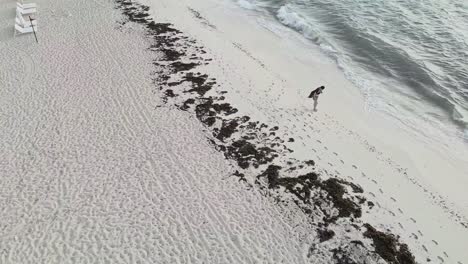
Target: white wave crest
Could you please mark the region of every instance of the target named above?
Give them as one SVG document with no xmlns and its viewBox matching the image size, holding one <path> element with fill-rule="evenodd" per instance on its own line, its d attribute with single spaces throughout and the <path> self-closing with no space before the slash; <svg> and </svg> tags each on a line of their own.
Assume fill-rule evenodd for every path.
<svg viewBox="0 0 468 264">
<path fill-rule="evenodd" d="M 278 9 L 277 14 L 277 18 L 285 25 L 291 27 L 304 33 L 311 31 L 311 27 L 308 23 L 306 19 L 296 12 L 288 5 L 285 5 Z"/>
<path fill-rule="evenodd" d="M 456 121 L 463 124 L 465 127 L 465 133 L 464 137 L 467 138 L 468 138 L 468 111 L 465 110 L 457 105 L 455 105 L 452 115 L 452 118 Z"/>
<path fill-rule="evenodd" d="M 328 41 L 326 36 L 324 36 L 324 31 L 320 28 L 320 24 L 318 21 L 314 21 L 313 17 L 302 15 L 299 11 L 295 10 L 293 6 L 289 4 L 285 4 L 277 10 L 276 17 L 282 24 L 291 28 L 303 34 L 307 38 L 311 40 L 316 44 L 320 46 L 325 52 L 330 53 L 336 53 L 337 51 L 333 44 Z"/>
<path fill-rule="evenodd" d="M 237 3 L 243 8 L 251 10 L 258 10 L 258 8 L 257 4 L 253 3 L 255 2 L 251 0 L 238 0 Z"/>
</svg>

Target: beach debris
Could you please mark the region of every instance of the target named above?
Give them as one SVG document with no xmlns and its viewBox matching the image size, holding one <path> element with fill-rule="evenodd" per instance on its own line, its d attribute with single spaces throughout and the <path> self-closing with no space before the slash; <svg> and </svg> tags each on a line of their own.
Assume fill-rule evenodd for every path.
<svg viewBox="0 0 468 264">
<path fill-rule="evenodd" d="M 399 243 L 397 237 L 391 234 L 384 233 L 377 230 L 369 224 L 365 224 L 367 231 L 363 233 L 365 237 L 372 239 L 375 247 L 376 252 L 385 260 L 391 263 L 398 263 L 405 264 L 416 263 L 414 256 L 410 252 L 407 245 Z"/>
<path fill-rule="evenodd" d="M 324 242 L 329 240 L 333 238 L 335 234 L 336 233 L 332 230 L 326 229 L 319 229 L 317 232 L 319 239 L 320 242 Z"/>
<path fill-rule="evenodd" d="M 318 245 L 311 245 L 311 251 L 329 252 L 332 258 L 345 260 L 357 252 L 366 252 L 361 257 L 371 263 L 376 263 L 382 253 L 372 247 L 357 240 L 351 241 L 328 227 L 333 226 L 349 232 L 359 232 L 364 224 L 360 218 L 362 214 L 361 206 L 365 206 L 366 199 L 358 194 L 365 192 L 361 187 L 351 182 L 335 177 L 328 171 L 317 172 L 315 160 L 296 160 L 289 154 L 295 151 L 284 144 L 295 140 L 286 134 L 280 137 L 275 132 L 281 128 L 253 120 L 248 116 L 244 115 L 227 101 L 218 81 L 199 71 L 200 67 L 212 61 L 203 47 L 198 45 L 196 41 L 185 35 L 171 24 L 155 22 L 149 15 L 148 7 L 129 0 L 116 0 L 117 5 L 128 20 L 146 27 L 150 43 L 149 49 L 159 55 L 154 61 L 155 72 L 153 81 L 165 99 L 166 104 L 171 104 L 181 110 L 193 113 L 211 134 L 208 141 L 227 158 L 235 162 L 235 171 L 232 175 L 238 177 L 240 182 L 283 205 L 296 206 L 310 219 L 310 224 L 316 227 L 317 234 L 321 234 L 318 240 L 325 242 L 331 240 L 340 242 L 331 248 L 322 248 Z M 238 43 L 232 43 L 235 47 L 258 62 L 263 67 L 267 67 L 258 60 Z M 380 234 L 376 229 L 373 233 L 366 229 L 369 236 L 378 244 Z M 405 247 L 400 245 L 396 238 L 391 241 L 400 252 L 406 252 Z M 202 20 L 201 12 L 194 10 L 189 10 L 197 19 Z M 227 88 L 237 91 L 231 84 L 226 83 Z M 367 206 L 372 208 L 375 203 L 368 201 Z M 401 254 L 400 259 L 407 255 Z M 340 235 L 340 239 L 333 238 Z"/>
</svg>

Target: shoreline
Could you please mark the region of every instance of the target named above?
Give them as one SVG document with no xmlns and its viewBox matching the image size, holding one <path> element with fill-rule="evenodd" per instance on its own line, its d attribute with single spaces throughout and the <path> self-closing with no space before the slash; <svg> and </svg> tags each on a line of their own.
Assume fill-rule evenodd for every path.
<svg viewBox="0 0 468 264">
<path fill-rule="evenodd" d="M 148 28 L 150 37 L 154 40 L 161 57 L 154 64 L 161 67 L 156 77 L 156 83 L 166 96 L 165 101 L 174 103 L 176 107 L 184 111 L 194 112 L 199 120 L 211 130 L 214 138 L 209 141 L 230 160 L 234 160 L 239 168 L 232 175 L 238 177 L 240 182 L 244 182 L 248 188 L 254 189 L 274 198 L 277 202 L 290 206 L 294 205 L 310 218 L 311 224 L 315 227 L 319 243 L 311 243 L 307 258 L 329 262 L 333 260 L 338 261 L 380 261 L 384 259 L 389 262 L 406 263 L 416 263 L 406 244 L 401 244 L 396 236 L 376 230 L 372 225 L 358 221 L 364 208 L 372 208 L 374 203 L 359 195 L 364 192 L 361 187 L 332 175 L 319 174 L 315 172 L 315 162 L 311 160 L 298 160 L 287 155 L 295 151 L 286 146 L 284 140 L 276 135 L 279 126 L 270 127 L 266 124 L 253 120 L 248 116 L 236 115 L 239 110 L 226 103 L 224 95 L 230 94 L 225 91 L 210 92 L 217 85 L 216 78 L 210 78 L 208 74 L 194 73 L 200 65 L 209 65 L 213 59 L 187 55 L 194 51 L 205 54 L 204 49 L 170 24 L 154 22 L 149 16 L 147 7 L 123 0 L 118 2 L 122 10 L 129 20 L 143 25 Z M 334 235 L 344 232 L 343 228 L 352 229 L 363 237 L 370 239 L 375 243 L 375 247 L 359 240 L 359 235 L 350 238 Z M 202 20 L 204 24 L 212 28 L 214 27 L 196 11 L 189 8 L 196 18 Z M 330 240 L 336 244 L 331 251 L 324 243 Z M 252 178 L 251 173 L 260 173 Z M 288 142 L 294 142 L 294 138 L 289 138 Z M 178 91 L 172 90 L 174 86 Z M 177 99 L 182 96 L 183 100 Z M 351 226 L 354 221 L 355 226 Z"/>
<path fill-rule="evenodd" d="M 119 0 L 106 4 L 81 0 L 76 1 L 38 0 L 41 10 L 38 20 L 42 25 L 39 45 L 32 46 L 27 35 L 9 39 L 5 25 L 0 32 L 2 55 L 9 60 L 4 65 L 0 114 L 5 117 L 0 134 L 4 154 L 0 159 L 0 178 L 4 181 L 0 193 L 0 205 L 5 215 L 0 222 L 0 259 L 3 263 L 53 261 L 57 263 L 82 261 L 134 262 L 289 263 L 331 263 L 335 262 L 406 263 L 442 262 L 462 264 L 468 256 L 463 247 L 468 243 L 466 212 L 460 213 L 439 194 L 453 190 L 452 201 L 465 185 L 430 179 L 425 174 L 458 177 L 458 170 L 445 165 L 438 169 L 411 161 L 424 154 L 430 166 L 439 161 L 438 156 L 419 151 L 419 147 L 380 119 L 365 112 L 362 97 L 331 62 L 324 59 L 319 50 L 296 33 L 282 27 L 275 27 L 230 3 L 211 0 L 174 1 L 170 0 Z M 323 83 L 328 87 L 320 100 L 318 113 L 312 112 L 311 102 L 305 98 L 312 87 Z M 393 144 L 392 136 L 418 151 L 410 155 Z M 13 19 L 14 2 L 6 3 L 4 23 Z M 463 205 L 464 197 L 458 197 L 458 205 Z"/>
<path fill-rule="evenodd" d="M 152 51 L 144 28 L 134 23 L 129 23 L 113 3 L 104 4 L 85 0 L 38 0 L 39 45 L 32 35 L 12 36 L 11 22 L 15 16 L 15 1 L 1 2 L 0 45 L 1 64 L 0 79 L 0 114 L 2 118 L 0 133 L 2 152 L 0 156 L 0 207 L 2 211 L 0 222 L 0 263 L 175 263 L 179 262 L 202 263 L 232 263 L 285 262 L 306 263 L 305 246 L 311 239 L 297 236 L 297 228 L 290 224 L 302 222 L 304 216 L 292 211 L 288 213 L 292 220 L 286 223 L 282 210 L 258 193 L 246 191 L 237 178 L 229 176 L 234 172 L 232 165 L 207 140 L 206 128 L 191 114 L 164 103 L 162 95 L 151 80 L 157 67 L 152 64 L 158 54 Z"/>
<path fill-rule="evenodd" d="M 324 121 L 326 125 L 319 130 L 318 136 L 325 138 L 326 150 L 338 150 L 346 153 L 347 158 L 357 164 L 364 164 L 374 159 L 382 163 L 362 173 L 364 180 L 348 175 L 370 192 L 370 197 L 386 196 L 380 201 L 383 214 L 370 215 L 369 219 L 395 230 L 407 241 L 414 240 L 421 255 L 426 254 L 428 249 L 443 258 L 445 250 L 436 249 L 440 242 L 427 241 L 435 246 L 420 245 L 421 235 L 416 235 L 421 231 L 416 228 L 409 234 L 406 226 L 425 226 L 425 232 L 443 241 L 449 247 L 455 246 L 457 254 L 464 255 L 463 249 L 457 246 L 463 239 L 458 235 L 466 231 L 466 213 L 461 206 L 457 207 L 439 193 L 460 199 L 461 205 L 466 201 L 462 196 L 465 185 L 455 181 L 440 180 L 422 175 L 452 175 L 456 178 L 462 176 L 458 170 L 447 163 L 436 169 L 419 162 L 422 148 L 402 133 L 388 127 L 389 123 L 378 121 L 371 123 L 382 125 L 378 127 L 368 127 L 369 120 L 379 118 L 379 115 L 368 116 L 361 107 L 362 103 L 356 91 L 345 89 L 336 89 L 336 91 L 330 90 L 321 98 L 318 122 Z M 238 74 L 238 79 L 246 78 L 251 80 L 232 81 L 231 77 L 227 77 L 230 86 L 235 90 L 234 86 L 247 87 L 253 83 L 259 91 L 252 92 L 252 88 L 244 89 L 240 94 L 256 95 L 254 103 L 229 92 L 226 96 L 230 101 L 240 105 L 243 112 L 252 113 L 258 120 L 281 123 L 291 130 L 295 130 L 301 122 L 290 125 L 280 116 L 283 110 L 285 115 L 301 117 L 309 109 L 303 108 L 306 103 L 301 97 L 308 91 L 290 89 L 291 94 L 285 94 L 282 86 L 301 87 L 305 83 L 321 83 L 306 81 L 311 78 L 288 78 L 292 76 L 307 76 L 307 71 L 316 72 L 331 83 L 332 87 L 351 87 L 350 83 L 343 77 L 333 75 L 340 71 L 331 63 L 318 61 L 314 56 L 321 56 L 319 51 L 306 41 L 288 42 L 275 35 L 275 31 L 284 29 L 277 28 L 265 30 L 261 20 L 244 13 L 236 12 L 241 8 L 227 3 L 186 3 L 170 4 L 165 1 L 141 1 L 152 6 L 159 20 L 171 22 L 178 28 L 199 40 L 215 54 L 223 50 L 216 61 L 232 67 L 231 75 Z M 346 149 L 334 142 L 337 138 L 322 132 L 327 128 L 337 134 L 350 135 L 355 138 L 353 146 Z M 396 140 L 390 140 L 388 131 L 392 131 L 391 136 L 398 138 L 400 144 L 419 150 L 410 154 L 388 144 Z M 195 10 L 199 15 L 191 20 L 190 13 L 174 18 L 160 14 L 171 14 L 186 7 Z M 392 217 L 409 210 L 418 216 L 407 215 L 405 223 L 395 221 Z M 296 145 L 300 150 L 295 149 L 296 157 L 314 155 L 315 150 L 307 150 Z M 207 70 L 219 80 L 227 72 L 217 69 L 212 69 L 207 66 Z M 272 115 L 267 113 L 273 111 L 268 105 L 272 105 L 271 101 L 264 102 L 261 96 L 273 98 L 278 111 Z M 440 156 L 424 150 L 424 157 L 429 161 L 440 161 Z M 299 65 L 307 65 L 302 69 L 294 66 L 288 67 L 295 74 L 280 72 L 284 65 L 297 65 L 299 60 Z M 243 61 L 242 69 L 236 69 L 235 64 L 239 56 L 245 56 L 250 62 Z M 344 104 L 350 106 L 351 110 L 335 109 L 329 106 Z M 361 166 L 352 165 L 352 169 L 338 169 L 342 174 L 349 173 Z M 199 27 L 186 22 L 199 20 L 204 18 Z M 293 54 L 288 54 L 286 47 L 296 49 Z M 340 126 L 342 130 L 353 129 L 348 132 L 335 132 Z M 294 31 L 290 37 L 301 39 Z M 243 21 L 236 24 L 228 24 L 232 20 Z M 329 169 L 322 165 L 321 171 L 334 171 Z M 333 154 L 328 156 L 330 161 L 337 157 Z M 397 178 L 382 177 L 387 174 L 391 177 L 398 174 Z M 462 240 L 454 243 L 453 236 Z M 421 204 L 425 204 L 423 212 L 420 212 Z M 275 80 L 280 83 L 269 82 L 268 78 Z M 435 220 L 426 217 L 437 215 Z M 289 102 L 299 103 L 299 107 L 291 104 Z M 357 144 L 361 145 L 358 150 L 353 147 Z M 434 226 L 440 226 L 440 230 L 434 230 Z M 382 188 L 371 186 L 378 183 Z M 249 27 L 249 31 L 239 29 Z M 330 125 L 338 121 L 338 126 Z M 345 144 L 350 144 L 345 140 L 340 140 Z M 452 228 L 452 223 L 456 223 L 456 228 Z M 441 221 L 445 222 L 442 226 L 438 225 Z M 301 142 L 306 136 L 300 136 Z M 425 219 L 423 225 L 419 219 Z M 362 115 L 366 118 L 355 118 Z"/>
<path fill-rule="evenodd" d="M 422 97 L 416 90 L 404 84 L 404 81 L 395 79 L 375 76 L 370 75 L 365 78 L 359 77 L 354 74 L 351 66 L 346 62 L 342 61 L 343 57 L 335 54 L 340 53 L 340 49 L 328 41 L 333 39 L 327 39 L 327 32 L 317 31 L 313 31 L 312 22 L 305 17 L 293 7 L 288 4 L 277 4 L 255 5 L 255 3 L 250 4 L 245 1 L 238 1 L 232 0 L 242 7 L 250 11 L 256 11 L 257 14 L 264 15 L 281 24 L 297 32 L 313 43 L 318 46 L 321 51 L 338 65 L 345 75 L 349 76 L 348 80 L 352 80 L 354 86 L 359 88 L 362 93 L 365 94 L 369 104 L 375 107 L 374 111 L 385 111 L 386 115 L 396 119 L 395 121 L 403 121 L 398 117 L 404 114 L 414 118 L 405 118 L 403 122 L 410 122 L 412 123 L 411 130 L 419 130 L 419 136 L 424 136 L 424 131 L 438 125 L 438 127 L 431 138 L 440 138 L 447 133 L 451 137 L 458 137 L 460 143 L 467 143 L 464 139 L 464 134 L 468 129 L 468 123 L 463 121 L 463 106 L 455 104 L 449 99 L 442 97 L 446 107 L 442 107 L 427 98 Z M 426 112 L 430 113 L 429 116 L 438 116 L 433 120 L 429 120 L 427 116 L 419 116 Z M 391 99 L 391 106 L 381 107 L 382 104 Z M 372 88 L 374 87 L 386 87 L 376 92 Z M 419 112 L 418 116 L 410 116 L 412 111 Z M 422 104 L 408 112 L 409 107 L 414 107 L 418 104 Z M 361 83 L 367 79 L 371 79 L 368 84 Z M 427 120 L 417 123 L 413 122 L 418 122 L 421 117 Z M 314 33 L 311 37 L 310 33 L 311 29 Z M 436 137 L 435 132 L 439 133 L 439 137 Z M 322 32 L 326 35 L 324 40 L 323 37 Z M 365 74 L 362 70 L 360 74 Z M 411 128 L 408 124 L 406 128 Z M 448 137 L 444 140 L 448 141 Z"/>
</svg>

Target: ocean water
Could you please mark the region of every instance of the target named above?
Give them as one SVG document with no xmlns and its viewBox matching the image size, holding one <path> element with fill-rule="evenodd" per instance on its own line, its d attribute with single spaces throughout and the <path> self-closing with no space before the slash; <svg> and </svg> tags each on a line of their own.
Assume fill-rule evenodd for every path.
<svg viewBox="0 0 468 264">
<path fill-rule="evenodd" d="M 348 78 L 360 89 L 366 100 L 366 106 L 371 110 L 383 111 L 400 120 L 402 124 L 429 136 L 433 133 L 452 137 L 468 139 L 468 1 L 464 0 L 267 0 L 234 0 L 243 7 L 274 17 L 276 21 L 297 31 L 316 44 L 338 64 Z"/>
</svg>

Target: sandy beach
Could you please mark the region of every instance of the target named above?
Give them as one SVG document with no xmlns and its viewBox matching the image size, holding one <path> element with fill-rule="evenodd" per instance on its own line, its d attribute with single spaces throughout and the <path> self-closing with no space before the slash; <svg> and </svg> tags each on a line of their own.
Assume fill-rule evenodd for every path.
<svg viewBox="0 0 468 264">
<path fill-rule="evenodd" d="M 468 195 L 468 163 L 463 145 L 453 145 L 459 155 L 446 155 L 436 142 L 425 142 L 390 122 L 381 114 L 369 111 L 360 93 L 333 62 L 299 34 L 226 0 L 159 0 L 75 1 L 37 0 L 38 44 L 32 34 L 13 37 L 15 0 L 0 2 L 0 66 L 0 212 L 0 263 L 457 263 L 468 263 Z M 320 85 L 327 86 L 315 113 L 308 93 Z"/>
</svg>

